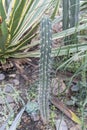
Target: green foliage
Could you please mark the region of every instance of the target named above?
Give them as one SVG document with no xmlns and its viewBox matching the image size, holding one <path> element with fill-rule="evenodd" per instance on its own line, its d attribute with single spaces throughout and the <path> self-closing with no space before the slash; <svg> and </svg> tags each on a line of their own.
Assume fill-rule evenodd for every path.
<svg viewBox="0 0 87 130">
<path fill-rule="evenodd" d="M 32 102 L 28 102 L 26 105 L 26 111 L 29 115 L 33 115 L 31 114 L 34 113 L 38 112 L 39 108 L 38 103 L 34 101 L 30 101 Z"/>
<path fill-rule="evenodd" d="M 85 1 L 82 1 L 81 7 L 81 11 L 86 11 L 87 9 L 87 1 L 83 0 Z"/>
<path fill-rule="evenodd" d="M 2 0 L 0 0 L 0 16 L 2 16 L 3 22 L 5 20 L 6 16 L 5 11 L 3 5 Z"/>
<path fill-rule="evenodd" d="M 15 113 L 10 103 L 9 104 L 9 100 L 7 100 L 8 95 L 10 95 L 10 96 L 14 101 L 15 105 L 18 105 L 18 102 L 22 102 L 24 107 L 25 105 L 24 100 L 19 96 L 19 92 L 16 90 L 12 84 L 6 84 L 2 83 L 4 84 L 0 85 L 0 89 L 1 89 L 0 93 L 0 97 L 4 105 L 2 105 L 1 115 L 0 120 L 2 124 L 2 127 L 1 125 L 0 130 L 8 129 L 9 130 L 16 130 L 17 127 L 21 119 L 23 113 L 25 109 L 25 107 L 22 108 L 20 112 L 19 112 L 15 118 L 14 120 Z M 12 90 L 11 93 L 5 92 L 6 87 L 8 87 Z"/>
<path fill-rule="evenodd" d="M 39 72 L 40 70 L 39 75 L 39 103 L 41 116 L 43 120 L 45 123 L 49 121 L 49 102 L 50 86 L 50 81 L 51 65 L 51 59 L 52 61 L 51 55 L 51 51 L 52 37 L 52 33 L 51 22 L 49 18 L 48 17 L 44 17 L 41 22 L 41 43 L 40 54 L 41 52 L 40 59 L 40 64 L 39 69 L 40 67 Z"/>
<path fill-rule="evenodd" d="M 0 35 L 1 39 L 0 41 L 2 41 L 4 40 L 4 44 L 3 42 L 1 42 L 0 47 L 0 61 L 4 62 L 5 60 L 6 59 L 10 57 L 18 58 L 31 57 L 40 57 L 40 53 L 39 50 L 32 52 L 34 51 L 25 52 L 23 51 L 27 48 L 29 48 L 29 49 L 40 43 L 41 42 L 37 41 L 31 43 L 32 38 L 36 36 L 37 34 L 36 30 L 40 21 L 40 19 L 45 11 L 49 7 L 52 2 L 52 1 L 49 0 L 45 1 L 45 0 L 42 2 L 43 1 L 38 2 L 38 0 L 34 0 L 28 1 L 28 0 L 21 2 L 23 1 L 19 1 L 15 0 L 16 1 L 10 0 L 10 5 L 9 3 L 8 11 L 6 11 L 6 7 L 7 5 L 3 3 L 4 4 L 1 4 L 0 5 L 4 5 L 3 6 L 1 9 L 1 6 L 0 8 L 0 12 L 4 11 L 3 12 L 1 15 L 3 15 L 3 22 L 0 26 Z M 70 35 L 78 32 L 85 29 L 87 26 L 86 24 L 82 24 L 84 25 L 80 25 L 77 27 L 73 27 L 69 29 L 65 29 L 65 30 L 59 33 L 53 34 L 52 38 L 54 39 L 52 40 L 63 38 Z M 68 49 L 69 48 L 71 48 L 72 50 L 70 53 L 75 52 L 76 52 L 77 44 L 76 44 L 73 49 L 72 48 L 72 44 L 70 47 L 66 47 L 63 46 L 60 50 L 60 48 L 53 49 L 55 50 L 53 52 L 54 56 L 58 54 L 58 51 L 60 51 L 61 55 L 68 54 L 66 53 Z M 55 2 L 55 6 L 57 2 L 58 7 L 56 6 L 55 7 L 54 9 L 51 17 L 53 18 L 57 11 L 59 6 L 59 1 L 57 1 Z M 3 8 L 4 8 L 4 10 L 2 9 Z M 23 8 L 22 10 L 20 9 Z M 22 13 L 17 13 L 20 12 Z M 6 20 L 5 18 L 6 16 Z M 1 1 L 2 3 L 2 0 Z"/>
<path fill-rule="evenodd" d="M 68 103 L 67 101 L 68 105 L 73 105 L 78 106 L 78 108 L 79 108 L 83 107 L 85 102 L 87 99 L 86 100 L 87 96 L 87 92 L 86 87 L 81 81 L 76 84 L 72 84 L 71 91 L 72 91 L 72 95 L 70 100 L 69 101 Z M 86 83 L 86 85 L 87 85 L 87 84 Z M 69 104 L 69 103 L 70 103 L 71 104 Z"/>
<path fill-rule="evenodd" d="M 63 30 L 65 30 L 78 25 L 79 15 L 79 9 L 80 1 L 78 0 L 65 0 L 67 1 L 63 0 Z M 64 40 L 65 44 L 65 45 L 73 43 L 75 44 L 77 41 L 77 35 L 76 37 L 77 34 L 76 33 L 72 35 L 64 38 L 66 39 Z"/>
<path fill-rule="evenodd" d="M 50 123 L 53 128 L 55 124 L 55 122 L 56 112 L 55 114 L 56 109 L 55 106 L 51 106 L 50 117 Z"/>
<path fill-rule="evenodd" d="M 23 107 L 17 115 L 12 123 L 12 124 L 9 129 L 10 130 L 16 130 L 21 120 L 22 114 L 24 113 L 25 109 L 25 107 Z"/>
<path fill-rule="evenodd" d="M 51 16 L 51 19 L 54 19 L 55 15 L 58 13 L 60 2 L 62 0 L 54 0 L 52 1 L 53 3 L 51 4 L 56 3 L 54 4 L 55 6 L 54 10 Z"/>
<path fill-rule="evenodd" d="M 44 121 L 48 120 L 49 116 L 49 103 L 50 78 L 50 67 L 51 53 L 50 55 L 51 49 L 51 43 L 50 38 L 52 37 L 53 40 L 59 39 L 74 34 L 76 34 L 82 30 L 84 31 L 85 28 L 87 28 L 87 20 L 81 25 L 76 26 L 76 25 L 78 21 L 78 14 L 79 4 L 75 3 L 80 1 L 76 0 L 70 0 L 71 7 L 69 8 L 70 10 L 63 11 L 67 13 L 63 15 L 63 16 L 66 19 L 62 21 L 65 22 L 64 30 L 55 34 L 52 35 L 50 31 L 48 30 L 52 27 L 48 18 L 45 18 L 46 21 L 42 22 L 44 21 L 42 20 L 41 28 L 42 32 L 41 39 L 42 37 L 41 45 L 41 49 L 39 53 L 39 50 L 38 50 L 30 52 L 24 52 L 25 49 L 29 48 L 29 49 L 40 43 L 40 41 L 35 41 L 35 43 L 30 43 L 33 37 L 37 35 L 36 31 L 39 24 L 41 18 L 46 9 L 49 7 L 50 3 L 51 0 L 46 0 L 41 1 L 35 0 L 28 0 L 24 1 L 20 0 L 21 1 L 15 0 L 10 0 L 10 4 L 7 3 L 7 4 L 2 1 L 4 0 L 0 0 L 0 15 L 2 18 L 2 23 L 0 23 L 0 61 L 6 61 L 4 60 L 10 57 L 18 58 L 29 57 L 40 57 L 40 62 L 39 91 L 39 100 L 41 115 Z M 87 43 L 85 42 L 81 42 L 80 44 L 68 45 L 52 49 L 52 56 L 65 56 L 70 55 L 71 57 L 70 59 L 66 60 L 67 61 L 60 66 L 65 66 L 72 70 L 74 68 L 75 70 L 73 71 L 77 70 L 74 76 L 73 77 L 77 76 L 80 72 L 84 70 L 84 73 L 83 72 L 82 74 L 83 80 L 85 83 L 85 78 L 87 78 L 83 75 L 86 72 L 87 64 L 84 59 L 82 63 L 82 66 L 78 67 L 80 66 L 76 63 L 76 68 L 72 67 L 71 63 L 76 60 L 78 62 L 79 57 L 80 58 L 84 58 L 86 54 L 85 52 L 87 49 Z M 82 92 L 81 97 L 78 92 L 77 94 L 79 95 L 74 95 L 74 97 L 76 96 L 78 101 L 84 99 L 84 107 L 86 103 L 87 105 L 86 95 L 87 94 L 83 91 L 86 90 L 86 86 L 85 86 L 81 84 L 80 83 L 79 92 L 81 91 Z M 69 0 L 64 0 L 65 4 L 64 5 L 63 5 L 65 9 L 69 9 L 68 8 L 67 4 Z M 52 14 L 51 18 L 54 18 L 54 14 L 55 15 L 58 8 L 57 6 L 54 7 L 56 7 L 53 13 Z M 84 8 L 86 11 L 86 6 L 87 2 L 85 2 L 82 6 L 82 12 Z M 71 20 L 69 15 L 67 18 L 67 14 L 69 14 L 70 11 L 71 16 Z M 59 1 L 53 1 L 59 5 Z M 45 27 L 45 30 L 43 30 L 43 27 Z M 43 36 L 45 36 L 45 39 L 43 39 Z M 65 8 L 65 5 L 66 5 L 67 8 Z M 17 124 L 17 119 L 16 122 Z"/>
<path fill-rule="evenodd" d="M 21 1 L 15 0 L 10 0 L 10 1 L 9 5 L 7 0 L 4 0 L 6 1 L 0 0 L 0 16 L 2 19 L 2 23 L 0 23 L 0 61 L 3 62 L 3 60 L 4 60 L 10 57 L 14 57 L 14 54 L 16 54 L 16 58 L 19 58 L 19 52 L 22 52 L 23 55 L 23 53 L 26 48 L 30 48 L 29 45 L 32 39 L 33 38 L 37 35 L 36 30 L 40 21 L 40 19 L 45 11 L 48 7 L 49 6 L 51 1 L 50 0 L 44 1 L 46 0 L 41 1 L 35 0 L 19 0 Z M 31 47 L 33 46 L 32 44 Z"/>
</svg>

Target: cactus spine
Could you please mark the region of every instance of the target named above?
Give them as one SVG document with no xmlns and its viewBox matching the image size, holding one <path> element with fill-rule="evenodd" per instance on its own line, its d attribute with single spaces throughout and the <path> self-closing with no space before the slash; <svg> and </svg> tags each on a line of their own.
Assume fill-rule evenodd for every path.
<svg viewBox="0 0 87 130">
<path fill-rule="evenodd" d="M 41 33 L 41 42 L 40 55 L 41 53 L 40 57 L 39 72 L 40 70 L 39 75 L 39 103 L 41 116 L 45 124 L 49 119 L 49 102 L 50 86 L 50 80 L 51 64 L 51 52 L 52 36 L 51 21 L 48 17 L 44 17 L 41 22 L 41 27 L 40 25 Z"/>
</svg>

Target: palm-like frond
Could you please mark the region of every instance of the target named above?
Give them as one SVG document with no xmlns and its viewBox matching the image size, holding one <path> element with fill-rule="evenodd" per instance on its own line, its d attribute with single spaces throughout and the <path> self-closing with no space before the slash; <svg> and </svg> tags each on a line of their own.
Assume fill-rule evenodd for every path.
<svg viewBox="0 0 87 130">
<path fill-rule="evenodd" d="M 61 56 L 64 55 L 62 56 L 72 53 L 74 53 L 78 51 L 82 51 L 83 49 L 83 52 L 86 51 L 87 47 L 86 41 L 85 43 L 83 42 L 84 43 L 80 43 L 72 45 L 73 44 L 69 45 L 63 46 L 57 48 L 53 48 L 52 51 L 52 55 L 55 56 Z M 65 38 L 63 37 L 68 36 L 75 33 L 75 32 L 79 32 L 83 30 L 87 27 L 87 25 L 85 22 L 84 24 L 77 26 L 79 27 L 74 27 L 60 32 L 58 33 L 53 34 L 52 36 L 52 40 L 60 39 L 61 38 Z M 18 58 L 16 57 L 20 58 L 23 57 L 21 58 L 28 57 L 40 57 L 40 52 L 41 51 L 37 50 L 33 52 L 31 50 L 29 53 L 23 52 L 25 53 L 14 54 L 13 57 Z M 35 45 L 41 44 L 40 43 L 40 41 L 36 41 L 34 44 L 34 42 L 30 44 Z"/>
<path fill-rule="evenodd" d="M 25 0 L 26 1 L 19 0 L 21 1 L 15 0 L 11 0 L 9 6 L 7 10 L 9 11 L 6 11 L 6 1 L 4 1 L 0 0 L 0 16 L 1 16 L 3 20 L 0 27 L 0 56 L 3 58 L 7 57 L 11 57 L 13 54 L 18 53 L 21 47 L 23 51 L 23 46 L 25 49 L 26 44 L 29 44 L 32 38 L 36 36 L 36 31 L 41 18 L 46 10 L 50 4 L 51 1 L 50 0 L 44 1 L 46 0 L 39 0 L 41 1 L 35 0 L 29 0 L 31 1 Z"/>
</svg>

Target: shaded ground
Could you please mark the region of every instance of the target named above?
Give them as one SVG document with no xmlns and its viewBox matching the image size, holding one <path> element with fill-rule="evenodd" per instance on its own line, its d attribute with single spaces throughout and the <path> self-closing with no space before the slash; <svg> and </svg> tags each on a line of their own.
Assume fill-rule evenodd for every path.
<svg viewBox="0 0 87 130">
<path fill-rule="evenodd" d="M 28 64 L 26 64 L 22 66 L 25 73 L 28 78 L 28 81 L 25 80 L 23 76 L 23 72 L 21 75 L 15 67 L 7 70 L 5 71 L 1 71 L 0 73 L 3 73 L 5 75 L 5 79 L 3 81 L 2 80 L 0 84 L 4 86 L 4 85 L 8 84 L 12 84 L 14 88 L 16 91 L 17 92 L 18 90 L 18 94 L 16 93 L 14 97 L 12 94 L 12 97 L 9 99 L 8 100 L 9 104 L 12 110 L 13 108 L 14 110 L 16 115 L 23 105 L 22 104 L 22 100 L 21 102 L 19 97 L 21 97 L 26 104 L 28 100 L 34 100 L 35 96 L 36 96 L 35 94 L 37 90 L 37 88 L 35 88 L 35 86 L 30 85 L 37 79 L 38 75 L 38 64 L 37 66 L 38 62 L 37 59 L 35 62 L 35 59 L 32 65 L 32 63 Z M 29 116 L 25 111 L 22 117 L 21 122 L 17 130 L 44 130 L 46 129 L 42 122 L 40 118 L 37 120 L 36 121 L 32 120 L 30 116 Z M 54 120 L 54 118 L 56 119 L 60 119 L 62 115 L 64 119 L 69 129 L 70 128 L 75 125 L 74 124 L 70 119 L 65 116 L 57 109 L 54 109 L 53 111 L 53 106 L 51 106 L 52 112 L 54 117 L 52 117 L 51 117 L 52 119 L 50 121 L 50 127 L 53 127 L 48 130 L 55 130 L 54 123 L 55 125 Z M 0 105 L 2 111 L 5 112 L 3 111 L 7 108 L 5 108 L 5 105 L 6 104 L 2 103 Z M 62 82 L 60 77 L 61 84 L 60 82 L 60 86 L 63 90 L 65 86 L 64 87 L 63 80 Z M 1 117 L 0 121 L 0 125 L 1 124 L 5 121 L 6 117 L 4 119 L 3 117 L 3 121 Z M 58 86 L 55 86 L 54 92 L 56 95 L 55 90 L 57 93 L 58 89 L 57 91 L 58 88 L 56 88 Z M 2 113 L 2 118 L 6 112 L 8 116 L 9 112 L 9 108 L 3 115 Z M 61 89 L 60 92 L 62 91 Z M 8 91 L 7 93 L 9 93 Z M 9 95 L 11 96 L 11 94 Z M 13 100 L 12 99 L 13 96 Z M 51 126 L 52 125 L 54 126 Z"/>
<path fill-rule="evenodd" d="M 44 130 L 45 129 L 41 121 L 33 121 L 27 113 L 24 113 L 22 117 L 21 122 L 17 130 Z"/>
</svg>

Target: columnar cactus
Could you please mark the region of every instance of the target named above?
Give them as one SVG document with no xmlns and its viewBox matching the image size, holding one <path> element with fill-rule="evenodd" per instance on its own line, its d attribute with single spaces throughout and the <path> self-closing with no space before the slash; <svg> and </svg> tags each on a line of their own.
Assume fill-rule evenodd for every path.
<svg viewBox="0 0 87 130">
<path fill-rule="evenodd" d="M 40 34 L 41 39 L 41 43 L 40 54 L 41 52 L 40 59 L 40 64 L 39 69 L 40 67 L 39 72 L 40 70 L 39 75 L 39 103 L 41 116 L 45 124 L 49 119 L 49 102 L 50 86 L 50 80 L 51 64 L 51 52 L 52 36 L 51 21 L 48 17 L 44 17 L 41 22 L 41 27 L 40 25 L 41 32 L 41 36 Z"/>
<path fill-rule="evenodd" d="M 63 30 L 65 30 L 71 28 L 75 26 L 78 26 L 79 22 L 79 14 L 80 0 L 63 0 Z M 69 36 L 65 37 L 64 42 L 65 45 L 69 44 L 73 44 L 71 43 L 76 44 L 78 42 L 77 33 L 75 32 L 74 34 Z"/>
</svg>

